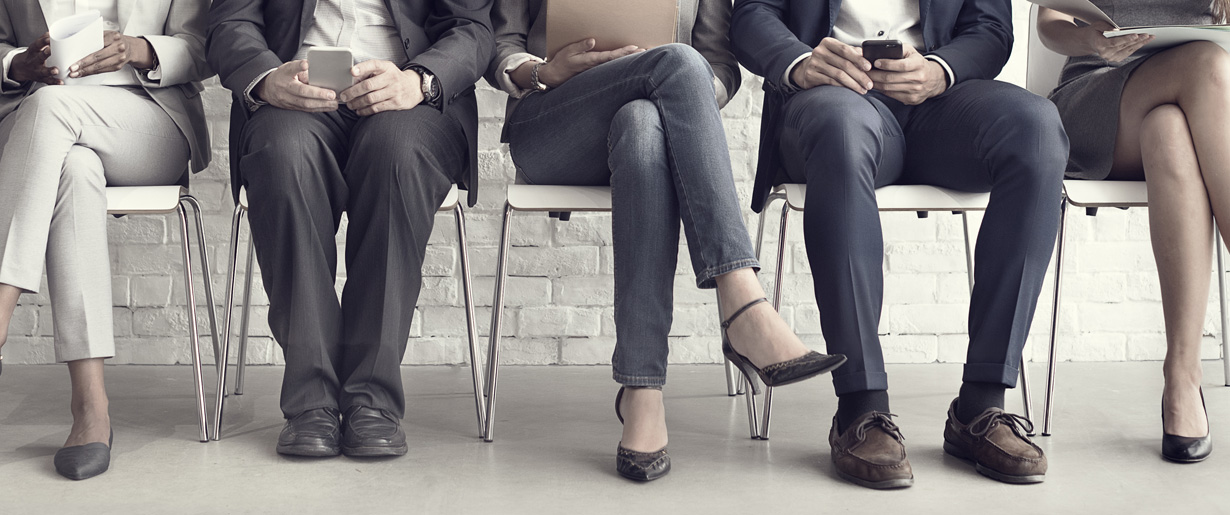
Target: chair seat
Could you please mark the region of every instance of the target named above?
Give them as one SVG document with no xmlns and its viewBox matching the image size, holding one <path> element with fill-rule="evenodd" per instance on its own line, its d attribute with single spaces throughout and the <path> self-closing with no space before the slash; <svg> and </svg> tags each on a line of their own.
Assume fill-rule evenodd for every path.
<svg viewBox="0 0 1230 515">
<path fill-rule="evenodd" d="M 977 193 L 961 192 L 934 186 L 922 185 L 891 185 L 876 190 L 877 203 L 880 211 L 980 211 L 985 210 L 990 198 L 990 193 Z M 805 210 L 806 184 L 787 184 L 778 189 L 784 189 L 789 205 L 796 210 Z"/>
<path fill-rule="evenodd" d="M 1079 207 L 1147 207 L 1148 201 L 1147 187 L 1145 181 L 1104 181 L 1064 180 L 1064 190 L 1069 202 L 1073 205 Z"/>
<path fill-rule="evenodd" d="M 181 196 L 188 193 L 188 189 L 177 185 L 167 186 L 109 187 L 105 189 L 107 200 L 107 213 L 114 215 L 145 214 L 158 214 L 172 212 L 178 208 Z"/>
<path fill-rule="evenodd" d="M 458 204 L 460 196 L 459 193 L 459 188 L 455 185 L 453 185 L 439 208 L 440 211 L 451 211 Z M 244 209 L 248 209 L 248 199 L 246 191 L 246 187 L 241 187 L 239 199 L 240 206 Z"/>
<path fill-rule="evenodd" d="M 507 201 L 514 209 L 524 211 L 575 212 L 596 212 L 611 211 L 612 207 L 610 186 L 568 186 L 515 184 L 508 187 Z"/>
</svg>

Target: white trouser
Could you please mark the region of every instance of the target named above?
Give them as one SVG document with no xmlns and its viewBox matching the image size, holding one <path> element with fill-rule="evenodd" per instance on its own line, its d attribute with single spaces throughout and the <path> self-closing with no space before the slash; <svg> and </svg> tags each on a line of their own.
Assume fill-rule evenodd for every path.
<svg viewBox="0 0 1230 515">
<path fill-rule="evenodd" d="M 0 123 L 0 282 L 28 292 L 38 292 L 45 259 L 55 328 L 54 347 L 57 362 L 114 356 L 112 293 L 106 222 L 105 186 L 171 185 L 183 178 L 189 157 L 188 142 L 170 118 L 141 88 L 102 86 L 54 86 L 37 89 Z"/>
</svg>

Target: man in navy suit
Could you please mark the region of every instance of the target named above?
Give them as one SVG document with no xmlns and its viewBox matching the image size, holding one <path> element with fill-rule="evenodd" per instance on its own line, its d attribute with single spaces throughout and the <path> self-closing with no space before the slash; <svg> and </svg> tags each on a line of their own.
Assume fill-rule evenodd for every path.
<svg viewBox="0 0 1230 515">
<path fill-rule="evenodd" d="M 1032 429 L 1027 419 L 1004 412 L 1004 390 L 1015 386 L 1024 347 L 1056 236 L 1068 142 L 1053 104 L 1018 87 L 992 80 L 1007 62 L 1012 45 L 1011 0 L 736 0 L 730 33 L 735 53 L 744 66 L 765 78 L 766 95 L 753 209 L 760 212 L 773 185 L 785 182 L 807 183 L 806 242 L 828 352 L 846 354 L 850 361 L 833 375 L 839 405 L 829 437 L 834 465 L 843 478 L 874 489 L 911 486 L 913 478 L 900 430 L 891 419 L 883 357 L 877 333 L 883 298 L 883 242 L 874 189 L 891 184 L 928 184 L 964 191 L 992 193 L 976 249 L 975 283 L 969 315 L 969 349 L 959 396 L 951 403 L 944 435 L 946 452 L 975 462 L 980 473 L 1010 483 L 1042 482 L 1047 466 L 1043 452 L 1024 435 Z M 903 59 L 864 59 L 862 41 L 900 39 L 905 50 Z"/>
</svg>

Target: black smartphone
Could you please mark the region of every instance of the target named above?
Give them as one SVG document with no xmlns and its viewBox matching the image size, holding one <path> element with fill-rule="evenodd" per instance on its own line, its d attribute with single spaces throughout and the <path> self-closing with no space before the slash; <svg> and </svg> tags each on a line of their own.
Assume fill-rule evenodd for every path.
<svg viewBox="0 0 1230 515">
<path fill-rule="evenodd" d="M 874 66 L 875 62 L 880 59 L 891 59 L 895 60 L 904 58 L 904 51 L 902 43 L 898 40 L 867 40 L 862 43 L 863 57 L 869 61 Z"/>
</svg>

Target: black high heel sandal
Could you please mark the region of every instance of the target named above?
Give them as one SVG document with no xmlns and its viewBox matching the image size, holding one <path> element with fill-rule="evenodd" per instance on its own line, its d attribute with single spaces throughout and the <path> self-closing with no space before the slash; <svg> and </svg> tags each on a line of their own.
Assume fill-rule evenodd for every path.
<svg viewBox="0 0 1230 515">
<path fill-rule="evenodd" d="M 737 318 L 757 304 L 768 302 L 767 298 L 760 298 L 745 305 L 721 324 L 722 334 L 722 351 L 726 358 L 739 368 L 751 385 L 756 386 L 752 378 L 753 373 L 758 376 L 766 386 L 773 387 L 783 386 L 802 381 L 831 371 L 843 365 L 847 359 L 844 355 L 825 355 L 812 350 L 800 357 L 767 366 L 763 368 L 756 367 L 751 361 L 733 349 L 728 336 L 728 329 Z"/>
<path fill-rule="evenodd" d="M 617 449 L 617 472 L 622 476 L 629 479 L 646 482 L 661 478 L 670 472 L 671 467 L 670 458 L 665 447 L 657 451 L 647 453 L 629 450 L 623 447 L 621 442 Z M 624 421 L 621 412 L 621 401 L 626 387 L 621 387 L 616 395 L 615 406 L 616 414 L 622 425 Z M 661 387 L 632 387 L 661 390 Z"/>
<path fill-rule="evenodd" d="M 1162 457 L 1171 462 L 1187 464 L 1201 462 L 1208 458 L 1212 451 L 1211 429 L 1202 437 L 1186 437 L 1169 434 L 1163 431 L 1162 446 Z M 1200 390 L 1202 405 L 1205 411 L 1206 425 L 1207 426 L 1208 415 L 1204 400 L 1202 388 Z M 1163 401 L 1162 412 L 1163 427 L 1165 422 L 1165 407 Z"/>
</svg>

